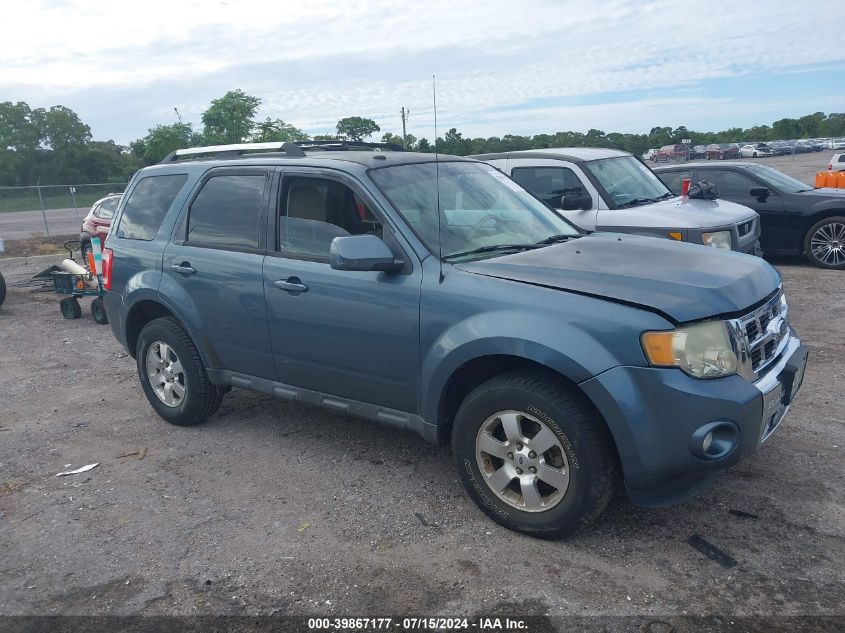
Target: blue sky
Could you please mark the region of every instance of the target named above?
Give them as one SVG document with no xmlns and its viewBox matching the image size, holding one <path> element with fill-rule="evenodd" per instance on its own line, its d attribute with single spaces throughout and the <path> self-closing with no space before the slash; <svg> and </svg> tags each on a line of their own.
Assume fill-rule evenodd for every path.
<svg viewBox="0 0 845 633">
<path fill-rule="evenodd" d="M 155 123 L 173 123 L 176 106 L 184 120 L 197 123 L 210 100 L 238 87 L 263 99 L 259 117 L 281 118 L 313 134 L 332 132 L 337 119 L 355 114 L 376 119 L 383 131 L 401 132 L 400 107 L 410 109 L 409 132 L 432 138 L 431 75 L 437 75 L 439 133 L 454 126 L 470 137 L 596 129 L 644 133 L 657 124 L 702 130 L 744 127 L 816 111 L 845 112 L 844 47 L 839 9 L 827 2 L 635 0 L 518 0 L 394 2 L 317 0 L 274 2 L 263 0 L 147 0 L 143 2 L 66 0 L 20 3 L 5 9 L 7 19 L 0 47 L 0 100 L 27 101 L 33 108 L 61 104 L 74 108 L 91 127 L 95 138 L 126 143 L 145 134 Z"/>
</svg>

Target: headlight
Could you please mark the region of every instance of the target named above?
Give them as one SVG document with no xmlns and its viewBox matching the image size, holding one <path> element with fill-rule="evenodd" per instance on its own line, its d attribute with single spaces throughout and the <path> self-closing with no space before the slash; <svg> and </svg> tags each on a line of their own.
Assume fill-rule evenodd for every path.
<svg viewBox="0 0 845 633">
<path fill-rule="evenodd" d="M 642 346 L 651 365 L 667 367 L 678 367 L 688 374 L 698 378 L 711 378 L 735 374 L 737 369 L 737 357 L 732 347 L 726 324 L 721 321 L 708 321 L 667 331 L 646 332 L 641 335 Z"/>
<path fill-rule="evenodd" d="M 719 232 L 707 233 L 702 233 L 702 240 L 704 245 L 722 249 L 731 250 L 731 238 L 730 231 L 717 231 Z"/>
</svg>

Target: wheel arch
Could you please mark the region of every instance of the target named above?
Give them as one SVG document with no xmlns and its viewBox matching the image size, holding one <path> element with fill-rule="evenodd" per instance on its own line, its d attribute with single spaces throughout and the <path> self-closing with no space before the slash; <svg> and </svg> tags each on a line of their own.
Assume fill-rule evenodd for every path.
<svg viewBox="0 0 845 633">
<path fill-rule="evenodd" d="M 127 350 L 132 358 L 136 358 L 136 348 L 139 335 L 144 326 L 148 323 L 158 318 L 172 318 L 180 325 L 199 352 L 204 364 L 208 367 L 208 360 L 203 349 L 186 326 L 184 320 L 173 310 L 161 302 L 150 298 L 145 298 L 134 303 L 128 311 L 125 322 L 125 337 Z"/>
<path fill-rule="evenodd" d="M 455 415 L 460 405 L 469 393 L 484 382 L 498 375 L 515 371 L 531 371 L 546 374 L 550 380 L 560 381 L 574 389 L 581 397 L 583 402 L 600 423 L 602 432 L 606 434 L 618 464 L 620 459 L 616 442 L 611 429 L 589 396 L 582 390 L 577 381 L 570 377 L 567 373 L 542 362 L 527 357 L 508 354 L 492 354 L 476 357 L 463 363 L 450 374 L 440 394 L 437 404 L 437 438 L 439 444 L 449 444 Z"/>
</svg>

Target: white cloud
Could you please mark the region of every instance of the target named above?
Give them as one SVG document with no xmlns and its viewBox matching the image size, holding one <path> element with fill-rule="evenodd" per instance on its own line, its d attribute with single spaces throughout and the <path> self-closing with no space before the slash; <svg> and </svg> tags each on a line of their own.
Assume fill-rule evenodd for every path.
<svg viewBox="0 0 845 633">
<path fill-rule="evenodd" d="M 539 129 L 558 129 L 577 110 L 571 101 L 589 95 L 642 90 L 659 93 L 711 79 L 841 62 L 845 56 L 838 42 L 838 25 L 820 25 L 819 16 L 831 11 L 827 2 L 750 1 L 599 0 L 594 2 L 523 0 L 393 2 L 309 0 L 274 2 L 259 0 L 199 1 L 147 0 L 143 3 L 93 0 L 18 3 L 6 11 L 6 28 L 0 42 L 0 87 L 7 97 L 90 102 L 97 95 L 125 92 L 143 101 L 150 120 L 127 122 L 125 135 L 138 135 L 177 103 L 184 114 L 195 120 L 210 98 L 238 86 L 265 99 L 262 114 L 278 116 L 309 129 L 329 126 L 340 117 L 352 114 L 394 118 L 401 105 L 412 109 L 412 127 L 430 129 L 431 73 L 437 73 L 441 121 L 460 122 L 475 136 L 483 121 L 496 121 L 489 111 L 524 108 L 498 121 L 526 128 L 522 117 L 536 117 Z M 618 112 L 626 106 L 616 104 L 594 112 Z M 599 119 L 591 127 L 612 127 Z M 525 108 L 538 101 L 552 106 Z M 152 105 L 150 95 L 162 101 Z"/>
</svg>

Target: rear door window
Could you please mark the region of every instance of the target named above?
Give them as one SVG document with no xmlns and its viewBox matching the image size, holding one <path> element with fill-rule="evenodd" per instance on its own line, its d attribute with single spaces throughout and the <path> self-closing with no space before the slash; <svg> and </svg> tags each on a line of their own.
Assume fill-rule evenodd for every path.
<svg viewBox="0 0 845 633">
<path fill-rule="evenodd" d="M 571 169 L 563 167 L 518 167 L 513 169 L 512 174 L 513 179 L 529 191 L 552 207 L 559 208 L 561 204 L 561 199 L 563 195 L 579 193 L 584 189 L 580 180 Z"/>
<path fill-rule="evenodd" d="M 155 238 L 169 209 L 188 178 L 186 174 L 148 176 L 139 180 L 127 199 L 117 233 L 119 238 L 149 241 Z"/>
<path fill-rule="evenodd" d="M 682 195 L 682 180 L 685 178 L 690 178 L 691 174 L 689 170 L 676 170 L 678 171 L 660 172 L 658 175 L 667 187 L 676 195 Z"/>
<path fill-rule="evenodd" d="M 218 245 L 239 248 L 259 249 L 260 220 L 265 186 L 267 178 L 265 173 L 251 173 L 249 174 L 224 174 L 213 176 L 206 181 L 194 199 L 189 210 L 186 243 L 190 245 Z"/>
</svg>

